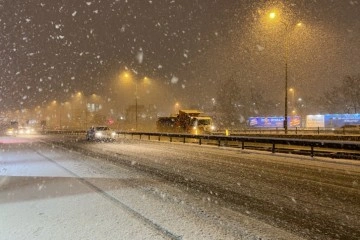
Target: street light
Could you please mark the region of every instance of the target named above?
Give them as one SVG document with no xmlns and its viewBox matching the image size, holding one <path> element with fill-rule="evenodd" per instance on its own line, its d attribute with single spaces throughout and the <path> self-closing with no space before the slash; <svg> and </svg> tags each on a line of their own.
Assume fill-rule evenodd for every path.
<svg viewBox="0 0 360 240">
<path fill-rule="evenodd" d="M 289 40 L 288 42 L 289 34 L 289 24 L 284 21 L 280 20 L 280 22 L 284 25 L 285 29 L 284 49 L 285 53 L 284 59 L 285 61 L 285 92 L 285 104 L 284 117 L 284 121 L 283 126 L 284 124 L 284 131 L 286 135 L 288 132 L 288 71 L 289 45 Z M 277 16 L 276 12 L 272 12 L 269 14 L 269 18 L 271 19 L 275 19 Z M 296 26 L 300 26 L 303 24 L 301 23 L 297 23 Z"/>
<path fill-rule="evenodd" d="M 63 112 L 63 109 L 66 114 L 66 105 L 69 105 L 69 102 L 65 101 L 67 102 L 61 103 L 60 102 L 59 109 L 59 125 L 61 130 L 63 129 L 62 124 L 63 124 L 62 120 Z M 66 126 L 67 128 L 67 125 Z"/>
<path fill-rule="evenodd" d="M 177 114 L 179 110 L 180 106 L 179 102 L 176 102 L 174 106 L 175 110 L 175 114 Z"/>
<path fill-rule="evenodd" d="M 139 129 L 138 128 L 138 80 L 134 80 L 135 86 L 135 130 Z M 131 73 L 126 72 L 121 75 L 124 79 L 131 80 L 133 80 L 130 74 Z M 144 83 L 149 83 L 150 81 L 151 80 L 147 77 L 145 77 L 142 79 Z"/>
<path fill-rule="evenodd" d="M 296 106 L 295 101 L 295 89 L 294 88 L 290 88 L 289 91 L 289 93 L 290 91 L 292 95 L 291 104 L 291 108 L 293 109 L 293 113 L 294 111 Z"/>
<path fill-rule="evenodd" d="M 72 124 L 73 127 L 82 128 L 87 128 L 87 116 L 86 109 L 85 94 L 80 91 L 78 92 L 77 92 L 73 95 L 72 96 L 71 102 L 73 119 L 75 120 Z"/>
<path fill-rule="evenodd" d="M 55 100 L 54 100 L 50 102 L 47 107 L 47 120 L 48 120 L 50 124 L 49 124 L 52 128 L 56 128 L 56 126 L 58 119 L 58 102 Z"/>
</svg>

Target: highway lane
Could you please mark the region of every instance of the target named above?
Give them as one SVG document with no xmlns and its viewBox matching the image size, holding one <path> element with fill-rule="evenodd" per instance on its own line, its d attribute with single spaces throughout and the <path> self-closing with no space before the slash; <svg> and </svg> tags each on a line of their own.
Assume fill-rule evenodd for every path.
<svg viewBox="0 0 360 240">
<path fill-rule="evenodd" d="M 265 239 L 359 239 L 360 207 L 360 163 L 356 161 L 327 159 L 284 154 L 273 154 L 265 152 L 174 143 L 164 143 L 123 139 L 119 139 L 113 143 L 87 142 L 82 137 L 78 138 L 54 136 L 41 138 L 41 145 L 56 149 L 63 149 L 71 155 L 76 154 L 97 159 L 90 169 L 100 169 L 107 177 L 119 171 L 107 165 L 114 161 L 118 167 L 144 174 L 150 178 L 137 187 L 146 195 L 155 195 L 181 203 L 178 207 L 186 205 L 187 214 L 199 216 L 201 221 L 220 226 L 224 234 L 220 239 L 250 239 L 254 236 Z M 60 155 L 56 160 L 68 169 L 79 169 L 82 173 L 84 165 L 89 167 L 89 161 L 77 160 L 67 166 L 64 156 Z M 174 234 L 180 236 L 183 231 L 173 230 Z M 106 181 L 98 188 L 103 189 L 107 187 Z M 172 211 L 166 211 L 167 215 Z"/>
<path fill-rule="evenodd" d="M 360 165 L 358 161 L 339 160 L 291 155 L 274 154 L 254 151 L 182 144 L 183 143 L 163 143 L 123 139 L 119 139 L 115 144 L 90 143 L 80 140 L 77 145 L 77 149 L 86 149 L 86 153 L 94 150 L 108 156 L 111 160 L 131 165 L 135 168 L 148 172 L 193 191 L 206 194 L 208 201 L 250 216 L 308 239 L 360 239 Z"/>
<path fill-rule="evenodd" d="M 0 223 L 1 239 L 275 239 L 303 239 L 295 234 L 290 233 L 229 209 L 223 208 L 206 200 L 207 194 L 188 191 L 182 187 L 132 167 L 136 163 L 132 161 L 131 166 L 115 164 L 102 157 L 100 153 L 108 152 L 107 148 L 112 145 L 99 143 L 100 148 L 96 150 L 98 143 L 77 142 L 66 138 L 56 139 L 43 136 L 32 137 L 0 137 L 0 205 L 1 219 Z M 69 150 L 69 146 L 82 146 L 82 144 L 96 151 L 88 151 L 86 155 L 77 151 Z M 58 139 L 70 145 L 65 147 L 59 144 Z"/>
</svg>

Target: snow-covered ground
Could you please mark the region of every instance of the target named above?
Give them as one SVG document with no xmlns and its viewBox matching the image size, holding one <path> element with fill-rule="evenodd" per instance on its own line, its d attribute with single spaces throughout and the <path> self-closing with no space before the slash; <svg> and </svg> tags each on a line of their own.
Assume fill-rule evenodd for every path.
<svg viewBox="0 0 360 240">
<path fill-rule="evenodd" d="M 2 239 L 304 239 L 336 239 L 342 236 L 358 236 L 357 228 L 359 220 L 359 187 L 360 163 L 356 161 L 327 159 L 220 148 L 216 147 L 171 143 L 157 143 L 119 139 L 114 143 L 90 143 L 83 140 L 73 141 L 69 138 L 33 137 L 35 138 L 0 138 L 0 207 L 1 217 L 0 226 Z M 315 237 L 312 232 L 329 229 L 329 232 L 318 232 Z M 65 141 L 63 144 L 49 143 L 55 140 Z M 236 202 L 225 196 L 231 193 L 230 198 L 237 198 Z"/>
<path fill-rule="evenodd" d="M 159 179 L 115 165 L 110 162 L 86 156 L 57 147 L 53 147 L 32 141 L 23 142 L 6 141 L 0 145 L 0 171 L 0 205 L 1 219 L 0 223 L 1 239 L 261 239 L 301 239 L 289 233 L 230 210 L 220 208 L 209 203 L 205 197 L 193 196 L 163 182 Z"/>
</svg>

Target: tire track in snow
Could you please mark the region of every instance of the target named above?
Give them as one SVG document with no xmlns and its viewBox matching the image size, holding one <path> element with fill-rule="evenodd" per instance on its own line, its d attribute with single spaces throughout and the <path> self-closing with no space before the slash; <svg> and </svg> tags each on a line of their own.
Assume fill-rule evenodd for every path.
<svg viewBox="0 0 360 240">
<path fill-rule="evenodd" d="M 171 232 L 155 222 L 148 218 L 147 218 L 140 213 L 125 204 L 118 199 L 112 196 L 104 191 L 100 188 L 85 179 L 85 178 L 81 177 L 67 168 L 63 166 L 54 160 L 46 156 L 40 152 L 35 149 L 33 149 L 37 154 L 46 159 L 52 163 L 56 165 L 73 176 L 79 181 L 85 185 L 92 189 L 96 192 L 101 195 L 106 199 L 110 201 L 119 207 L 124 210 L 130 215 L 135 218 L 144 223 L 151 228 L 158 232 L 166 238 L 168 239 L 175 240 L 180 240 L 183 238 Z"/>
</svg>

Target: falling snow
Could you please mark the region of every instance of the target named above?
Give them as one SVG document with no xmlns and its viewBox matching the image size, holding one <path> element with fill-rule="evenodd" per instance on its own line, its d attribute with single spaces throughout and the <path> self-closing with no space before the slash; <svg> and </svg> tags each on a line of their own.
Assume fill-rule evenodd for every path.
<svg viewBox="0 0 360 240">
<path fill-rule="evenodd" d="M 360 39 L 359 0 L 346 1 L 306 0 L 302 2 L 291 0 L 281 5 L 288 12 L 286 20 L 273 24 L 265 20 L 264 15 L 275 1 L 233 1 L 229 0 L 169 1 L 67 1 L 45 1 L 34 4 L 30 1 L 7 1 L 0 5 L 3 14 L 0 20 L 1 66 L 3 73 L 0 77 L 0 100 L 5 109 L 32 108 L 41 104 L 46 104 L 55 99 L 64 103 L 78 90 L 88 96 L 95 93 L 109 100 L 109 108 L 121 111 L 133 102 L 133 92 L 117 82 L 117 78 L 127 66 L 138 80 L 146 76 L 154 81 L 153 89 L 145 89 L 139 85 L 139 95 L 143 94 L 141 101 L 155 105 L 161 109 L 170 109 L 176 99 L 182 99 L 184 106 L 194 106 L 212 111 L 211 99 L 219 98 L 219 92 L 234 75 L 244 91 L 269 104 L 272 114 L 282 114 L 283 110 L 278 103 L 283 101 L 284 56 L 285 36 L 288 40 L 288 50 L 289 86 L 296 88 L 296 96 L 301 96 L 309 107 L 306 111 L 318 113 L 318 100 L 327 87 L 336 87 L 346 76 L 359 74 L 360 58 L 358 39 Z M 293 22 L 299 19 L 304 23 L 301 29 L 291 28 Z M 266 114 L 256 108 L 253 113 Z M 169 101 L 164 101 L 163 96 L 167 96 Z M 285 28 L 291 30 L 284 35 Z M 23 95 L 27 97 L 24 103 Z"/>
</svg>

